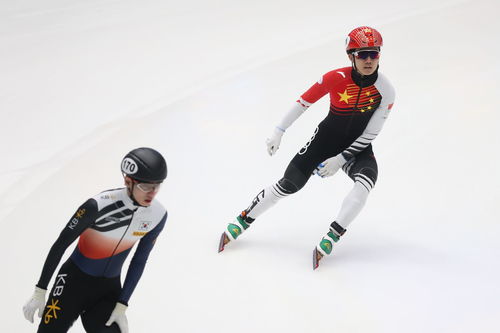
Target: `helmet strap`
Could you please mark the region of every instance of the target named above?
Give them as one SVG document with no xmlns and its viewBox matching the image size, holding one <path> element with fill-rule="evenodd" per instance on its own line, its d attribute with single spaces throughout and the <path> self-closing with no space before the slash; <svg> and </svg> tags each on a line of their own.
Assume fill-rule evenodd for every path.
<svg viewBox="0 0 500 333">
<path fill-rule="evenodd" d="M 135 198 L 133 194 L 135 186 L 135 182 L 133 180 L 132 183 L 130 190 L 129 188 L 127 188 L 128 194 L 130 198 L 135 206 L 146 207 L 141 205 L 140 205 Z"/>
<path fill-rule="evenodd" d="M 355 59 L 355 56 L 351 54 L 352 58 L 351 63 L 352 61 L 352 66 L 353 70 L 359 73 L 357 70 Z"/>
</svg>

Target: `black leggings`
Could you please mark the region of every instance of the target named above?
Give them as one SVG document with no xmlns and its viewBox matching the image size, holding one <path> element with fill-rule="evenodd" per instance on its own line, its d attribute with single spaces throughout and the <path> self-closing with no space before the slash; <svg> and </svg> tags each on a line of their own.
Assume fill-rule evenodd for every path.
<svg viewBox="0 0 500 333">
<path fill-rule="evenodd" d="M 291 161 L 286 169 L 283 177 L 279 182 L 280 187 L 288 194 L 294 193 L 301 189 L 308 181 L 316 167 L 323 161 L 340 153 L 349 146 L 350 142 L 342 144 L 342 140 L 336 139 L 329 133 L 328 128 L 322 127 L 320 124 L 309 141 L 300 150 Z M 378 170 L 377 163 L 372 148 L 371 144 L 344 165 L 343 169 L 353 181 L 357 175 L 361 174 L 370 179 L 375 184 L 378 174 Z"/>
<path fill-rule="evenodd" d="M 115 322 L 109 327 L 105 326 L 117 301 L 121 291 L 120 277 L 111 278 L 95 277 L 83 273 L 69 258 L 62 266 L 56 277 L 55 282 L 50 294 L 37 332 L 48 332 L 52 333 L 67 332 L 80 315 L 86 332 L 97 333 L 121 333 L 118 326 Z"/>
</svg>

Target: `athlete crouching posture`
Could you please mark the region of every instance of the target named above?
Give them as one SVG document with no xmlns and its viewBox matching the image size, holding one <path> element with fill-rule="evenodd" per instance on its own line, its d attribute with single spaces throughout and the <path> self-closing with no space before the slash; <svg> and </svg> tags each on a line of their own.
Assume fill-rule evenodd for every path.
<svg viewBox="0 0 500 333">
<path fill-rule="evenodd" d="M 130 298 L 143 272 L 147 259 L 156 239 L 164 227 L 167 217 L 167 212 L 163 206 L 154 199 L 167 174 L 167 166 L 165 160 L 160 153 L 150 148 L 137 148 L 128 153 L 122 161 L 121 167 L 126 187 L 103 192 L 91 198 L 78 208 L 51 248 L 44 265 L 33 295 L 23 308 L 25 318 L 33 323 L 33 314 L 38 310 L 38 315 L 41 319 L 37 332 L 67 332 L 79 315 L 87 332 L 128 332 L 128 325 L 125 313 Z M 65 251 L 79 236 L 78 244 L 69 258 L 60 268 L 46 304 L 45 299 L 48 284 Z M 123 286 L 121 286 L 120 275 L 123 263 L 137 240 L 140 240 L 129 266 Z"/>
<path fill-rule="evenodd" d="M 381 46 L 383 45 L 381 33 L 372 28 L 364 26 L 355 29 L 349 33 L 346 42 L 346 51 L 352 66 L 330 71 L 301 96 L 276 127 L 271 137 L 266 141 L 269 154 L 273 155 L 278 150 L 282 136 L 287 128 L 307 109 L 326 94 L 330 95 L 330 109 L 325 119 L 319 124 L 310 140 L 295 156 L 288 165 L 283 177 L 276 183 L 260 191 L 250 205 L 228 225 L 220 240 L 219 252 L 223 250 L 225 245 L 234 240 L 253 223 L 255 219 L 281 199 L 300 190 L 314 172 L 322 177 L 330 177 L 342 168 L 354 182 L 354 186 L 345 198 L 336 219 L 330 225 L 329 230 L 316 247 L 313 254 L 313 268 L 316 269 L 322 257 L 331 253 L 333 245 L 345 233 L 346 229 L 363 207 L 370 191 L 375 186 L 378 170 L 371 143 L 380 132 L 394 102 L 395 92 L 387 78 L 378 72 Z"/>
</svg>

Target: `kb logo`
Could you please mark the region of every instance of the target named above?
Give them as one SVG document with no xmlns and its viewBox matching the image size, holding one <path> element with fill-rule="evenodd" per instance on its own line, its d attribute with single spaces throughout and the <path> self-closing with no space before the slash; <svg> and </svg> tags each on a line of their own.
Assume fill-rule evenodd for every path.
<svg viewBox="0 0 500 333">
<path fill-rule="evenodd" d="M 44 319 L 44 324 L 49 324 L 52 318 L 58 319 L 58 311 L 60 311 L 61 307 L 59 304 L 59 299 L 54 299 L 54 297 L 61 296 L 63 292 L 66 281 L 65 280 L 68 274 L 59 274 L 56 279 L 55 286 L 53 291 L 51 300 L 51 304 L 46 306 L 48 310 L 45 314 Z"/>
</svg>

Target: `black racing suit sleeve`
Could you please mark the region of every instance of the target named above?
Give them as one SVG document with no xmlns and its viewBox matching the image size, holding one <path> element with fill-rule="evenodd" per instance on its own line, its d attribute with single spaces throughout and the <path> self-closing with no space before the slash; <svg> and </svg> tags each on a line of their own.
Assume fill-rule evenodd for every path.
<svg viewBox="0 0 500 333">
<path fill-rule="evenodd" d="M 128 302 L 136 286 L 142 275 L 148 258 L 158 236 L 164 228 L 168 214 L 167 212 L 166 212 L 158 225 L 141 239 L 130 263 L 124 283 L 121 294 L 118 302 L 128 306 Z"/>
<path fill-rule="evenodd" d="M 65 227 L 61 232 L 59 236 L 52 246 L 48 254 L 44 264 L 40 278 L 36 286 L 43 289 L 46 289 L 54 272 L 58 265 L 66 249 L 90 226 L 94 223 L 98 213 L 98 209 L 97 202 L 93 199 L 89 199 L 83 204 L 82 204 L 71 218 Z"/>
</svg>

